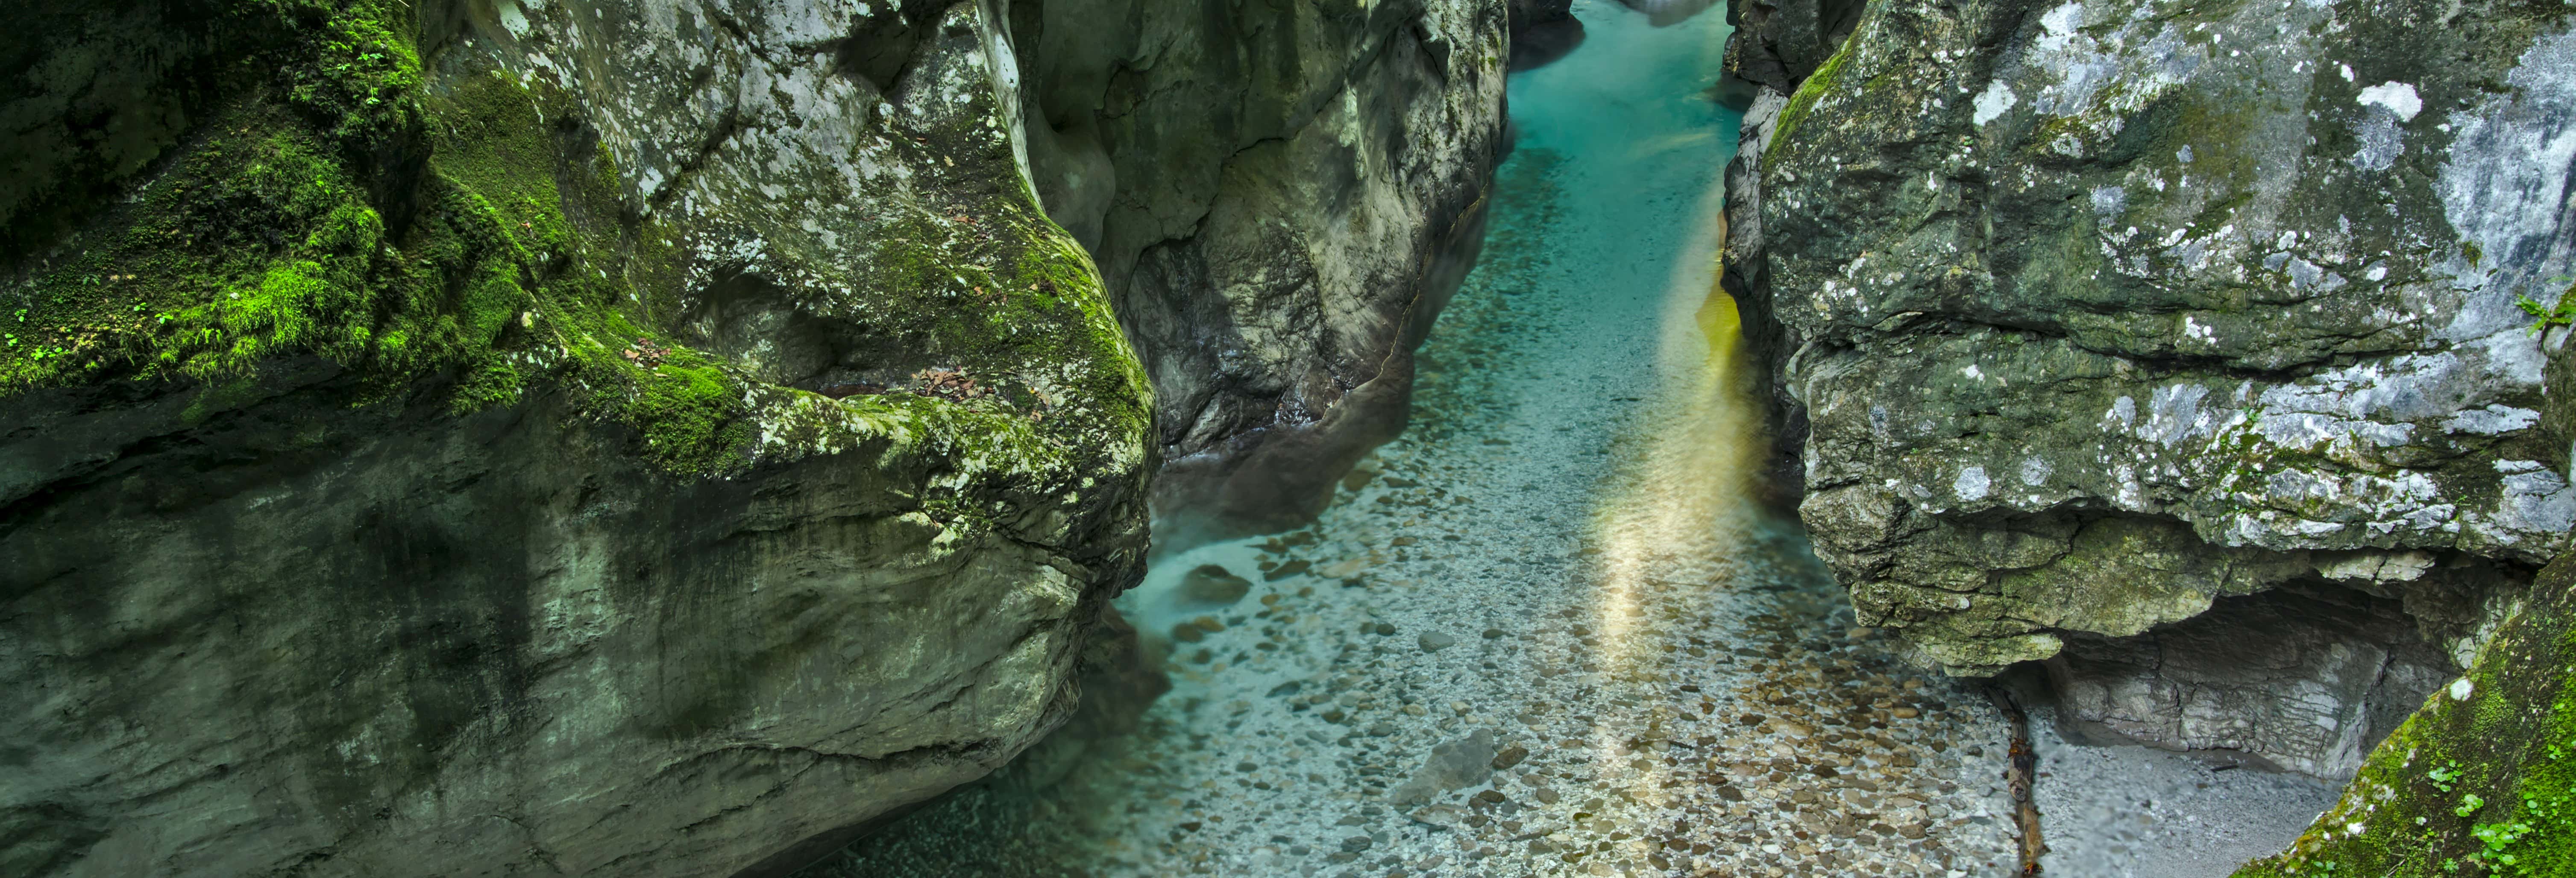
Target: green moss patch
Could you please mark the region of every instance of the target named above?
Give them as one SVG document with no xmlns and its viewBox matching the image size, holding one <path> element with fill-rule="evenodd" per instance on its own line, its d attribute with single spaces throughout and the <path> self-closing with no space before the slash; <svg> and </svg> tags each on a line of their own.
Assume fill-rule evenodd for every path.
<svg viewBox="0 0 2576 878">
<path fill-rule="evenodd" d="M 1833 89 L 1854 51 L 1855 40 L 1846 39 L 1839 49 L 1804 80 L 1777 117 L 1764 160 L 1766 166 L 1771 164 L 1769 153 L 1776 153 L 1790 138 L 1793 131 L 1813 110 L 1818 101 Z"/>
<path fill-rule="evenodd" d="M 173 72 L 155 87 L 207 93 L 193 123 L 111 201 L 70 222 L 53 206 L 1 215 L 14 241 L 46 241 L 16 254 L 9 288 L 0 289 L 0 395 L 100 381 L 172 382 L 206 389 L 253 386 L 284 357 L 321 356 L 357 375 L 373 401 L 439 394 L 452 412 L 515 404 L 536 388 L 561 385 L 586 416 L 633 427 L 638 452 L 673 474 L 716 475 L 747 467 L 763 441 L 755 385 L 732 363 L 674 338 L 687 285 L 687 248 L 667 225 L 644 217 L 573 96 L 497 71 L 423 77 L 412 5 L 401 0 L 267 0 L 228 6 L 213 51 L 233 54 Z M 955 186 L 979 194 L 923 208 L 913 225 L 874 229 L 846 300 L 798 303 L 1011 391 L 981 402 L 849 399 L 865 425 L 917 420 L 919 407 L 963 406 L 1037 418 L 1076 396 L 1093 417 L 1062 432 L 1102 426 L 1141 438 L 1151 403 L 1086 257 L 1028 201 L 1024 185 Z M 1067 367 L 1041 380 L 1006 381 L 1001 374 L 1036 364 Z M 1040 444 L 1054 449 L 1097 444 L 1065 435 Z M 102 169 L 92 185 L 123 180 Z"/>
<path fill-rule="evenodd" d="M 2507 622 L 2482 651 L 2463 683 L 2436 694 L 2373 752 L 2342 797 L 2286 853 L 2245 865 L 2237 878 L 2342 875 L 2395 876 L 2560 876 L 2576 874 L 2576 559 L 2562 559 L 2543 570 L 2524 608 Z"/>
</svg>

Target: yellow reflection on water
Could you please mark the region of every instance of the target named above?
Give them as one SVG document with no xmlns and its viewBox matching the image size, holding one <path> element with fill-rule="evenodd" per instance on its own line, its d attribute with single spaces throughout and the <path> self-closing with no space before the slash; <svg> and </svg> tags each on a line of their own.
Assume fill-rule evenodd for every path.
<svg viewBox="0 0 2576 878">
<path fill-rule="evenodd" d="M 1712 610 L 1709 598 L 1729 588 L 1737 569 L 1734 555 L 1749 542 L 1755 512 L 1751 482 L 1763 453 L 1759 412 L 1751 395 L 1737 303 L 1717 287 L 1715 267 L 1704 254 L 1714 251 L 1720 213 L 1713 192 L 1699 215 L 1711 218 L 1694 238 L 1710 243 L 1677 265 L 1665 300 L 1658 350 L 1659 390 L 1639 429 L 1626 438 L 1620 474 L 1599 498 L 1593 516 L 1593 545 L 1599 549 L 1593 627 L 1599 634 L 1596 654 L 1605 687 L 1631 708 L 1596 725 L 1591 735 L 1598 777 L 1622 779 L 1632 800 L 1651 807 L 1668 804 L 1673 792 L 1666 760 L 1641 757 L 1638 744 L 1678 737 L 1678 726 L 1699 718 L 1682 711 L 1670 694 L 1671 656 L 1694 617 Z"/>
</svg>

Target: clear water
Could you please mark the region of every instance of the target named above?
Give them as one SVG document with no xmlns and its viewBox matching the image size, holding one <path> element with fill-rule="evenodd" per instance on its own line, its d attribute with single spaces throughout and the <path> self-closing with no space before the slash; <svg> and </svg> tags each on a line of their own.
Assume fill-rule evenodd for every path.
<svg viewBox="0 0 2576 878">
<path fill-rule="evenodd" d="M 1700 94 L 1716 80 L 1728 27 L 1716 13 L 1664 27 L 1606 0 L 1578 0 L 1589 39 L 1562 62 L 1514 76 L 1509 103 L 1522 137 L 1499 176 L 1487 251 L 1422 353 L 1415 416 L 1404 437 L 1365 462 L 1318 524 L 1287 535 L 1206 546 L 1166 559 L 1120 603 L 1174 683 L 1130 735 L 1042 744 L 1042 752 L 807 870 L 813 876 L 2001 874 L 2009 865 L 2000 791 L 2004 727 L 1977 694 L 1897 663 L 1878 634 L 1852 626 L 1846 604 L 1791 523 L 1764 514 L 1745 492 L 1759 443 L 1737 351 L 1734 307 L 1713 285 L 1721 180 L 1739 119 Z"/>
</svg>

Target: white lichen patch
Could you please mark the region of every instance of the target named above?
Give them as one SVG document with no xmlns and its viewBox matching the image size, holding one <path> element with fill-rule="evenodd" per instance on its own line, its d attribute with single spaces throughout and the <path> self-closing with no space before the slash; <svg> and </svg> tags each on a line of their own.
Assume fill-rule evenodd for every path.
<svg viewBox="0 0 2576 878">
<path fill-rule="evenodd" d="M 1962 502 L 1971 502 L 1985 499 L 1990 493 L 1990 481 L 1983 466 L 1971 466 L 1966 468 L 1954 479 L 1952 487 L 1955 494 Z"/>
<path fill-rule="evenodd" d="M 2000 117 L 2018 102 L 2018 98 L 2004 81 L 1995 80 L 1973 101 L 1972 123 L 1982 127 Z"/>
<path fill-rule="evenodd" d="M 2462 256 L 2443 261 L 2439 267 L 2462 290 L 2477 291 L 2444 333 L 2455 341 L 2489 336 L 2529 321 L 2513 303 L 2521 296 L 2556 298 L 2548 281 L 2570 273 L 2575 252 L 2566 212 L 2571 168 L 2576 168 L 2576 33 L 2564 32 L 2537 39 L 2505 77 L 2509 89 L 2449 115 L 2455 134 L 2435 185 L 2452 229 L 2483 258 L 2474 260 Z"/>
<path fill-rule="evenodd" d="M 2391 81 L 2363 89 L 2358 96 L 2357 101 L 2366 106 L 2376 106 L 2387 110 L 2400 122 L 2412 122 L 2423 108 L 2423 103 L 2413 84 Z"/>
</svg>

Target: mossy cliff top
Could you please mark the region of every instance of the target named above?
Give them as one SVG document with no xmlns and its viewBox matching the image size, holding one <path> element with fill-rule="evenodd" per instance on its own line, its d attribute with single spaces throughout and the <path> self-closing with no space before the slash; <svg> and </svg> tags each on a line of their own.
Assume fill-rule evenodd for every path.
<svg viewBox="0 0 2576 878">
<path fill-rule="evenodd" d="M 434 393 L 459 414 L 561 390 L 586 417 L 633 428 L 635 451 L 676 476 L 726 475 L 769 461 L 864 447 L 925 450 L 959 469 L 1073 482 L 1079 473 L 1141 477 L 1149 391 L 1110 315 L 1087 257 L 1037 209 L 1014 153 L 1013 74 L 974 3 L 935 13 L 845 11 L 847 43 L 880 36 L 910 63 L 881 83 L 835 62 L 850 47 L 796 43 L 793 22 L 737 21 L 661 3 L 591 22 L 563 7 L 357 0 L 175 0 L 5 14 L 15 32 L 53 35 L 14 52 L 21 96 L 6 107 L 16 171 L 0 197 L 0 395 L 127 381 L 199 395 L 198 415 L 220 410 L 284 358 L 317 355 L 363 378 L 373 404 Z M 695 107 L 645 93 L 677 68 L 697 73 Z"/>
<path fill-rule="evenodd" d="M 2563 559 L 2544 569 L 2524 607 L 2501 627 L 2466 675 L 2426 701 L 2418 712 L 2375 748 L 2342 797 L 2285 854 L 2246 865 L 2237 878 L 2343 875 L 2398 876 L 2554 876 L 2576 874 L 2576 559 Z"/>
</svg>

